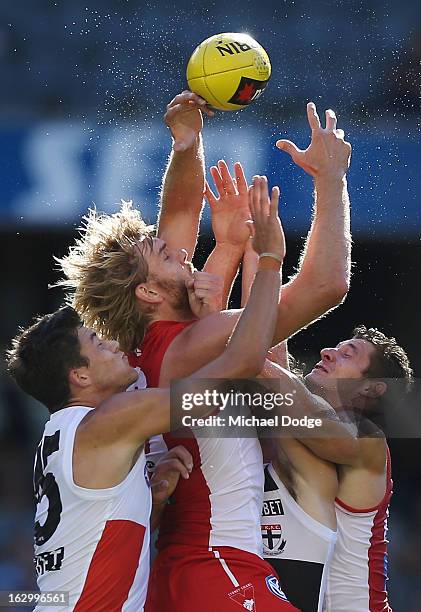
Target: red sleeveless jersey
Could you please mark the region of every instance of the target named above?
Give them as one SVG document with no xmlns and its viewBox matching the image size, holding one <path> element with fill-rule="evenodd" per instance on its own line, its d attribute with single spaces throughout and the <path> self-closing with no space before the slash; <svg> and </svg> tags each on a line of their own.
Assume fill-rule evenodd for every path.
<svg viewBox="0 0 421 612">
<path fill-rule="evenodd" d="M 196 436 L 192 429 L 192 437 L 182 439 L 168 433 L 161 436 L 154 436 L 149 442 L 150 451 L 147 456 L 148 466 L 152 468 L 156 460 L 165 451 L 181 444 L 186 447 L 193 457 L 193 468 L 188 480 L 181 479 L 170 501 L 166 506 L 162 516 L 157 547 L 161 550 L 171 545 L 185 545 L 208 550 L 209 547 L 228 546 L 262 556 L 262 541 L 260 531 L 260 514 L 263 502 L 263 465 L 261 449 L 257 437 L 243 438 L 220 438 Z M 163 358 L 174 338 L 193 322 L 157 321 L 149 327 L 140 349 L 140 355 L 131 355 L 130 360 L 131 366 L 138 366 L 145 374 L 148 387 L 158 387 Z"/>
<path fill-rule="evenodd" d="M 392 612 L 388 602 L 387 589 L 388 571 L 387 538 L 389 507 L 393 489 L 390 452 L 386 445 L 387 476 L 385 495 L 379 504 L 371 508 L 359 509 L 349 506 L 339 499 L 334 500 L 338 525 L 338 537 L 329 571 L 326 598 L 326 612 L 368 612 Z"/>
<path fill-rule="evenodd" d="M 140 347 L 139 354 L 131 353 L 128 356 L 131 367 L 139 367 L 144 373 L 146 377 L 148 387 L 158 387 L 162 362 L 165 354 L 169 346 L 177 335 L 190 325 L 196 321 L 194 320 L 181 322 L 167 321 L 156 321 L 149 326 L 144 339 Z"/>
</svg>

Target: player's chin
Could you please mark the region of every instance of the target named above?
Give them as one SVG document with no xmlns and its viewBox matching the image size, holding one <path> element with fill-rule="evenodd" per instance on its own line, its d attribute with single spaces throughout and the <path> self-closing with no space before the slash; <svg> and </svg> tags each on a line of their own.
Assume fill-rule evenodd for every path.
<svg viewBox="0 0 421 612">
<path fill-rule="evenodd" d="M 313 380 L 322 377 L 322 375 L 326 375 L 327 374 L 323 371 L 317 368 L 313 368 L 305 377 L 306 380 Z"/>
<path fill-rule="evenodd" d="M 304 379 L 306 384 L 309 388 L 313 388 L 321 385 L 325 382 L 327 377 L 327 373 L 322 370 L 314 368 L 310 373 L 306 375 Z"/>
</svg>

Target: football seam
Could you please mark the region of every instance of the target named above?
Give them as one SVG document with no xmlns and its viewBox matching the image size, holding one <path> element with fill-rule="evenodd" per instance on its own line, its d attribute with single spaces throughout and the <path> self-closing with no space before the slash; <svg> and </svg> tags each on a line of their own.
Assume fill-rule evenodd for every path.
<svg viewBox="0 0 421 612">
<path fill-rule="evenodd" d="M 225 70 L 220 71 L 206 74 L 202 74 L 201 76 L 191 78 L 191 79 L 188 80 L 193 80 L 197 78 L 203 78 L 209 76 L 213 76 L 218 74 L 222 74 L 228 72 L 233 72 L 238 70 L 242 70 L 250 67 L 254 67 L 254 64 L 248 64 L 250 65 L 240 67 L 238 68 L 232 68 Z M 271 75 L 271 73 L 266 80 L 267 81 L 268 81 Z M 204 71 L 204 68 L 203 64 L 202 62 L 202 67 Z M 258 80 L 260 79 L 256 79 L 254 80 Z M 251 78 L 253 77 L 248 77 Z"/>
</svg>

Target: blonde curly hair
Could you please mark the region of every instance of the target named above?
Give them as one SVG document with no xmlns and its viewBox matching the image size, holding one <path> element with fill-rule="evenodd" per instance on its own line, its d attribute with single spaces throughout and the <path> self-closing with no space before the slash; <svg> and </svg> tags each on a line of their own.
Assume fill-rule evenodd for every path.
<svg viewBox="0 0 421 612">
<path fill-rule="evenodd" d="M 64 286 L 70 289 L 65 301 L 75 308 L 87 326 L 92 327 L 103 337 L 118 340 L 121 348 L 126 352 L 136 349 L 143 339 L 146 328 L 150 318 L 148 309 L 141 310 L 135 298 L 135 288 L 140 283 L 146 282 L 148 277 L 148 265 L 139 246 L 139 239 L 151 250 L 155 226 L 147 226 L 138 211 L 132 207 L 132 202 L 122 201 L 120 211 L 111 215 L 99 213 L 94 209 L 89 209 L 88 213 L 83 219 L 83 225 L 79 228 L 80 236 L 69 250 L 68 254 L 62 258 L 55 258 L 65 276 L 57 285 Z"/>
</svg>

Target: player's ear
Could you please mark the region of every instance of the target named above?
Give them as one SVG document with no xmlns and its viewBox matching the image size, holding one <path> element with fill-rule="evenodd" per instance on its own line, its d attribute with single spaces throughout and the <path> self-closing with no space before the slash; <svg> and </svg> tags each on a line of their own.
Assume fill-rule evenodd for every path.
<svg viewBox="0 0 421 612">
<path fill-rule="evenodd" d="M 150 283 L 142 283 L 137 285 L 135 289 L 135 295 L 137 299 L 148 304 L 159 304 L 163 302 L 163 298 L 160 294 L 157 288 L 150 286 Z"/>
<path fill-rule="evenodd" d="M 377 399 L 385 393 L 387 389 L 387 385 L 385 382 L 377 380 L 367 380 L 364 385 L 363 390 L 362 388 L 362 393 L 365 397 L 373 399 Z"/>
<path fill-rule="evenodd" d="M 78 368 L 74 368 L 69 371 L 69 382 L 70 386 L 75 388 L 82 389 L 88 387 L 91 383 L 91 379 L 88 366 L 83 366 Z"/>
</svg>

